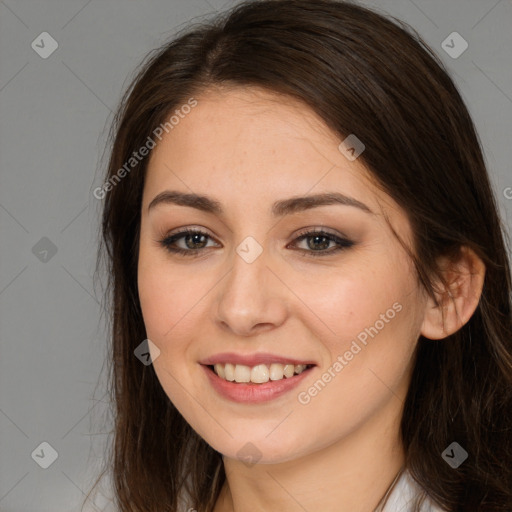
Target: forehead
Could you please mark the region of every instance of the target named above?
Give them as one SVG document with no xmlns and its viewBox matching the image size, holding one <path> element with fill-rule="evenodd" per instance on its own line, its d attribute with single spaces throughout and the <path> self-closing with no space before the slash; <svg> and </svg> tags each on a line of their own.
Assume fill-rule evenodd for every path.
<svg viewBox="0 0 512 512">
<path fill-rule="evenodd" d="M 180 160 L 187 157 L 192 163 L 204 157 L 213 165 L 231 160 L 231 167 L 236 165 L 232 158 L 245 159 L 245 166 L 251 160 L 257 164 L 269 159 L 275 166 L 283 163 L 280 159 L 286 156 L 287 161 L 296 158 L 296 151 L 307 154 L 316 146 L 321 151 L 320 145 L 325 145 L 328 139 L 335 144 L 336 138 L 309 108 L 295 99 L 257 88 L 209 89 L 196 98 L 197 104 L 169 133 L 164 134 L 164 138 L 154 151 L 156 160 L 161 152 L 167 153 L 164 158 L 172 151 L 179 154 Z M 288 152 L 290 148 L 295 149 L 293 153 Z M 316 159 L 322 155 L 315 155 Z"/>
<path fill-rule="evenodd" d="M 152 151 L 147 171 L 144 195 L 145 206 L 156 194 L 168 188 L 225 198 L 229 202 L 238 201 L 248 207 L 253 203 L 261 204 L 294 195 L 338 191 L 357 198 L 364 196 L 364 202 L 377 212 L 386 198 L 369 180 L 370 175 L 360 160 L 350 161 L 339 151 L 340 138 L 305 104 L 296 99 L 259 88 L 217 88 L 208 90 L 195 97 L 197 104 L 188 114 L 180 116 L 179 122 L 167 133 Z M 232 195 L 235 190 L 239 196 Z"/>
</svg>

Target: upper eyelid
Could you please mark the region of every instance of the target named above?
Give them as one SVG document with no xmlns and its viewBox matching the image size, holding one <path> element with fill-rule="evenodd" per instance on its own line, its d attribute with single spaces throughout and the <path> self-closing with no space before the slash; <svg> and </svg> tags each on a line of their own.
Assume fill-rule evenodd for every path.
<svg viewBox="0 0 512 512">
<path fill-rule="evenodd" d="M 213 240 L 216 240 L 216 237 L 211 234 L 203 228 L 193 227 L 185 227 L 183 228 L 178 228 L 167 233 L 161 237 L 164 240 L 168 239 L 172 237 L 177 237 L 178 239 L 185 235 L 189 233 L 206 235 L 208 237 Z"/>
<path fill-rule="evenodd" d="M 302 228 L 292 236 L 296 237 L 294 238 L 306 235 L 304 234 L 319 233 L 326 234 L 341 238 L 350 238 L 344 234 L 340 232 L 333 231 L 332 229 L 326 226 L 320 225 L 317 226 Z"/>
</svg>

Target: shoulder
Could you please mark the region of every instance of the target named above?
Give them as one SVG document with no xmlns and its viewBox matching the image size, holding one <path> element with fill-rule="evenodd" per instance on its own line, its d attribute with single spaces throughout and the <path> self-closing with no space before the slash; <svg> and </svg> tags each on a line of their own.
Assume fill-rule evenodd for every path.
<svg viewBox="0 0 512 512">
<path fill-rule="evenodd" d="M 413 512 L 413 506 L 415 499 L 421 492 L 421 488 L 413 479 L 408 470 L 405 470 L 402 474 L 388 498 L 382 512 Z M 423 502 L 421 508 L 421 512 L 446 512 L 434 503 L 427 497 Z"/>
</svg>

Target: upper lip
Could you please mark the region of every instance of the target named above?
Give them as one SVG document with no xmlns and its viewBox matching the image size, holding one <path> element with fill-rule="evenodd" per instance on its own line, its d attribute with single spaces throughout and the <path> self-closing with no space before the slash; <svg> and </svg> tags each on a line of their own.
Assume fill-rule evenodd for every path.
<svg viewBox="0 0 512 512">
<path fill-rule="evenodd" d="M 228 363 L 244 365 L 252 367 L 261 364 L 267 364 L 276 363 L 285 364 L 290 363 L 296 365 L 316 365 L 315 361 L 307 360 L 299 360 L 295 358 L 268 353 L 260 353 L 243 355 L 231 352 L 226 352 L 224 353 L 219 353 L 206 358 L 199 362 L 200 364 L 207 365 L 221 364 Z"/>
</svg>

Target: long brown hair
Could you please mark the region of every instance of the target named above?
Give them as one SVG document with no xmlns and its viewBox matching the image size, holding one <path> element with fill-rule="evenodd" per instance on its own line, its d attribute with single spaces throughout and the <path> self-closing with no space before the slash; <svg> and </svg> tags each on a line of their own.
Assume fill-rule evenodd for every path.
<svg viewBox="0 0 512 512">
<path fill-rule="evenodd" d="M 409 253 L 421 284 L 435 300 L 433 278 L 442 276 L 435 260 L 442 255 L 456 255 L 463 245 L 473 249 L 486 265 L 485 283 L 477 309 L 465 326 L 443 340 L 433 341 L 420 336 L 415 354 L 414 369 L 401 424 L 401 437 L 406 455 L 405 466 L 426 494 L 449 511 L 512 511 L 512 342 L 511 275 L 504 238 L 505 233 L 485 165 L 480 142 L 470 115 L 442 62 L 415 31 L 401 21 L 352 3 L 327 0 L 265 0 L 243 2 L 213 19 L 194 24 L 146 57 L 124 94 L 110 131 L 111 149 L 105 181 L 111 184 L 96 195 L 104 202 L 97 270 L 104 264 L 109 278 L 105 292 L 110 322 L 109 390 L 114 414 L 114 438 L 103 473 L 111 471 L 116 504 L 123 512 L 177 511 L 182 497 L 199 512 L 211 512 L 225 479 L 222 456 L 195 433 L 166 396 L 151 365 L 143 365 L 133 352 L 146 337 L 137 290 L 137 268 L 141 202 L 148 157 L 126 169 L 126 162 L 178 108 L 213 86 L 256 86 L 297 98 L 319 115 L 341 140 L 354 132 L 367 146 L 360 158 L 377 184 L 405 210 L 415 236 Z M 454 440 L 468 452 L 468 458 L 455 470 L 440 455 Z"/>
</svg>

